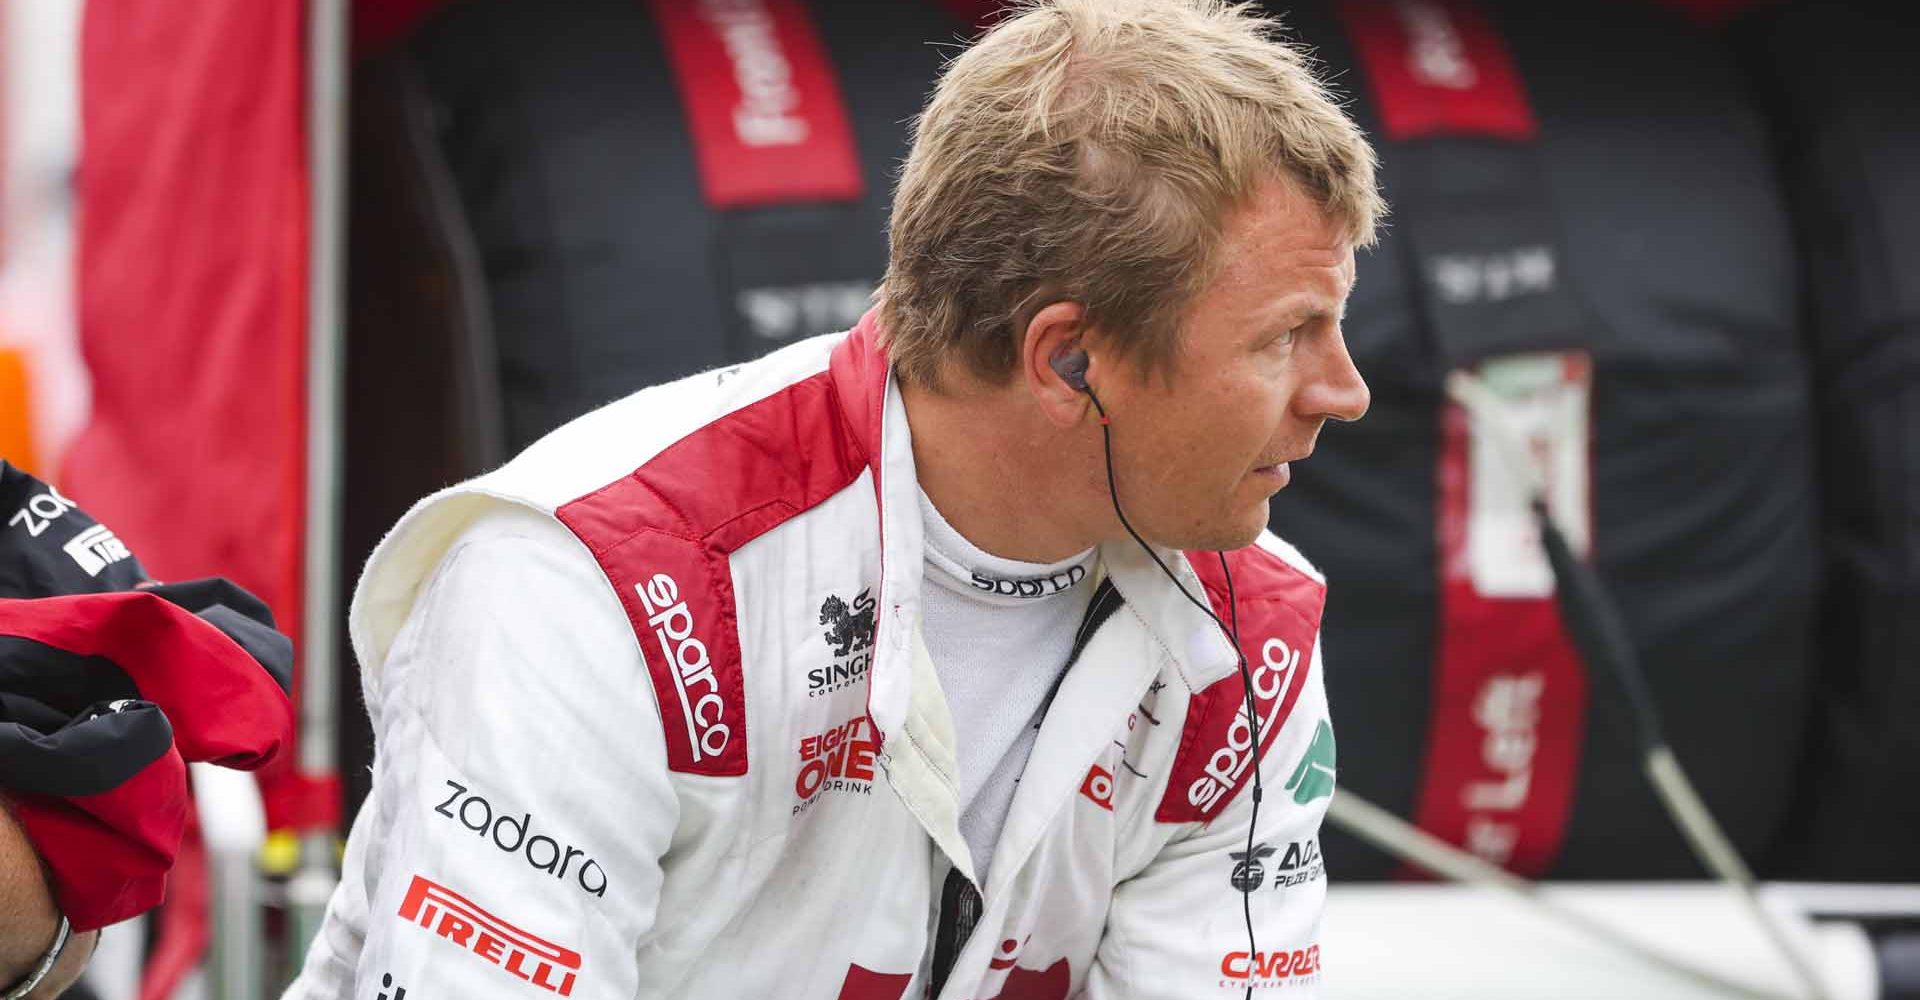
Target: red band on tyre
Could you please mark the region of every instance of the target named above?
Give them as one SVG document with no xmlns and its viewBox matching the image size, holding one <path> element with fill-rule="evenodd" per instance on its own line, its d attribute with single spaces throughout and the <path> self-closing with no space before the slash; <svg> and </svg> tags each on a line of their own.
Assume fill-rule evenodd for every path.
<svg viewBox="0 0 1920 1000">
<path fill-rule="evenodd" d="M 651 0 L 650 6 L 664 38 L 694 144 L 703 194 L 709 206 L 722 209 L 805 202 L 855 200 L 865 194 L 853 135 L 833 64 L 804 4 L 796 0 Z"/>
<path fill-rule="evenodd" d="M 1510 54 L 1491 22 L 1472 0 L 1403 0 L 1393 3 L 1346 0 L 1339 7 L 1359 60 L 1370 81 L 1386 137 L 1397 141 L 1439 135 L 1484 136 L 1519 141 L 1532 141 L 1539 129 Z"/>
</svg>

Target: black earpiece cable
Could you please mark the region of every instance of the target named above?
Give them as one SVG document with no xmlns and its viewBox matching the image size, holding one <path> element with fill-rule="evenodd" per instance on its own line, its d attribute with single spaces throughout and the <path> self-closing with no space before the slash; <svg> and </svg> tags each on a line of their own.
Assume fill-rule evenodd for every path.
<svg viewBox="0 0 1920 1000">
<path fill-rule="evenodd" d="M 1232 576 L 1223 552 L 1216 552 L 1226 583 L 1231 625 L 1224 621 L 1204 602 L 1194 596 L 1129 522 L 1119 502 L 1113 462 L 1110 419 L 1094 390 L 1082 380 L 1079 386 L 1086 392 L 1099 414 L 1110 499 L 1120 523 L 1185 598 L 1217 625 L 1232 644 L 1243 681 L 1246 710 L 1251 732 L 1253 784 L 1251 812 L 1248 825 L 1246 858 L 1252 861 L 1258 813 L 1263 795 L 1261 772 L 1262 741 L 1258 710 L 1250 668 L 1238 636 L 1237 607 Z M 1243 911 L 1249 943 L 1249 983 L 1245 991 L 1245 1000 L 1252 999 L 1252 968 L 1258 964 L 1258 949 L 1251 913 L 1252 888 L 1243 890 Z"/>
</svg>

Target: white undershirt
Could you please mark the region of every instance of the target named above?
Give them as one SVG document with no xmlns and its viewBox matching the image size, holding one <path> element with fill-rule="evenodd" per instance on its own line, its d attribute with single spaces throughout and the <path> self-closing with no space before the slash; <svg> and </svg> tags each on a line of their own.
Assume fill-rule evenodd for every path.
<svg viewBox="0 0 1920 1000">
<path fill-rule="evenodd" d="M 1073 639 L 1094 590 L 1094 548 L 1055 564 L 1037 564 L 1001 558 L 984 552 L 951 527 L 922 490 L 920 497 L 925 528 L 926 586 L 923 599 L 923 635 L 955 727 L 959 786 L 960 828 L 973 859 L 976 877 L 983 886 L 997 841 L 1038 732 L 1043 704 L 1066 668 Z"/>
</svg>

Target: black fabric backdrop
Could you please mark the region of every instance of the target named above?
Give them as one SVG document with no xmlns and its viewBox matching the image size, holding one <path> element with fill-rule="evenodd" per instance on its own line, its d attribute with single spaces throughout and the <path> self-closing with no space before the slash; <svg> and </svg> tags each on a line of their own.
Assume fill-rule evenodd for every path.
<svg viewBox="0 0 1920 1000">
<path fill-rule="evenodd" d="M 1912 604 L 1916 567 L 1914 293 L 1893 276 L 1914 272 L 1913 143 L 1880 152 L 1881 137 L 1920 121 L 1920 99 L 1892 78 L 1910 62 L 1890 52 L 1871 68 L 1849 64 L 1864 27 L 1842 15 L 1774 10 L 1742 63 L 1724 36 L 1652 4 L 1542 5 L 1500 0 L 1487 4 L 1515 59 L 1543 129 L 1522 160 L 1463 143 L 1381 144 L 1385 192 L 1397 211 L 1379 248 L 1363 256 L 1345 331 L 1375 398 L 1365 422 L 1332 428 L 1274 505 L 1274 523 L 1332 577 L 1325 642 L 1343 785 L 1410 816 L 1418 793 L 1438 613 L 1434 502 L 1441 378 L 1452 364 L 1506 351 L 1580 345 L 1594 357 L 1594 565 L 1621 607 L 1679 755 L 1744 854 L 1806 877 L 1860 872 L 1816 845 L 1878 846 L 1882 877 L 1920 877 L 1902 848 L 1913 831 L 1867 805 L 1897 786 L 1884 756 L 1911 759 L 1915 682 L 1899 678 L 1917 640 L 1898 609 Z M 713 212 L 701 202 L 688 132 L 658 34 L 638 0 L 574 0 L 563 6 L 465 0 L 431 18 L 397 56 L 430 112 L 432 153 L 452 182 L 456 236 L 472 245 L 465 310 L 481 318 L 508 453 L 575 415 L 629 391 L 851 323 L 838 315 L 779 339 L 759 335 L 737 305 L 743 287 L 879 279 L 892 171 L 948 43 L 968 31 L 943 5 L 845 0 L 812 4 L 847 98 L 868 192 L 861 203 Z M 1564 306 L 1547 318 L 1515 309 L 1451 319 L 1425 302 L 1414 278 L 1419 258 L 1487 222 L 1447 194 L 1522 161 L 1535 225 L 1559 248 Z M 1617 697 L 1595 677 L 1572 822 L 1556 878 L 1687 878 L 1702 874 L 1640 775 Z M 1358 119 L 1377 136 L 1369 97 L 1330 3 L 1272 4 L 1324 63 Z M 1394 863 L 1331 831 L 1325 849 L 1336 878 L 1384 878 Z M 1835 103 L 1850 110 L 1813 145 L 1775 140 L 1833 117 Z M 1805 76 L 1783 90 L 1753 84 L 1770 60 Z M 1823 563 L 1831 581 L 1823 641 L 1814 642 Z M 370 528 L 347 556 L 356 566 L 373 540 Z M 1853 183 L 1864 161 L 1877 183 Z"/>
</svg>

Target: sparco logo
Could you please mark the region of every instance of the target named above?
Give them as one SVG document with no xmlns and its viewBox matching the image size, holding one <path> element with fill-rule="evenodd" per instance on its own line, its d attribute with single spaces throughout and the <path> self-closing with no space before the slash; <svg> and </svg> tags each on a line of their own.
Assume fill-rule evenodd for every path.
<svg viewBox="0 0 1920 1000">
<path fill-rule="evenodd" d="M 772 14 L 760 0 L 699 0 L 699 14 L 713 26 L 723 42 L 740 94 L 740 102 L 733 110 L 733 126 L 740 143 L 750 147 L 798 145 L 809 139 L 808 122 L 796 113 L 802 101 L 790 62 L 782 49 Z"/>
<path fill-rule="evenodd" d="M 802 762 L 795 779 L 795 789 L 798 800 L 791 812 L 797 816 L 811 806 L 823 792 L 850 792 L 858 794 L 871 794 L 877 741 L 873 739 L 871 721 L 863 714 L 821 734 L 807 737 L 800 742 L 798 750 Z"/>
<path fill-rule="evenodd" d="M 662 655 L 669 664 L 687 728 L 694 762 L 724 754 L 732 732 L 725 720 L 725 706 L 705 643 L 693 635 L 695 623 L 685 601 L 679 600 L 679 588 L 673 577 L 660 572 L 644 584 L 634 585 L 649 615 L 647 624 L 652 627 Z"/>
<path fill-rule="evenodd" d="M 1220 967 L 1222 978 L 1219 985 L 1231 989 L 1283 987 L 1318 974 L 1321 970 L 1320 949 L 1317 944 L 1305 949 L 1286 951 L 1259 952 L 1235 951 L 1224 954 Z"/>
<path fill-rule="evenodd" d="M 820 609 L 818 622 L 828 627 L 822 636 L 831 648 L 834 661 L 831 665 L 811 669 L 808 673 L 809 698 L 842 689 L 866 677 L 871 664 L 875 624 L 875 602 L 868 588 L 856 595 L 851 607 L 838 596 L 829 596 Z"/>
<path fill-rule="evenodd" d="M 433 809 L 437 814 L 454 820 L 505 853 L 522 855 L 531 866 L 564 881 L 571 874 L 581 889 L 598 897 L 606 896 L 608 877 L 596 861 L 571 845 L 563 846 L 549 836 L 531 833 L 531 813 L 524 813 L 518 818 L 508 815 L 495 816 L 491 803 L 455 780 L 444 780 L 453 793 Z"/>
<path fill-rule="evenodd" d="M 1252 719 L 1244 704 L 1234 714 L 1225 734 L 1224 744 L 1214 750 L 1200 776 L 1188 785 L 1187 801 L 1203 813 L 1210 811 L 1237 783 L 1254 760 Z M 1273 733 L 1281 712 L 1281 695 L 1288 687 L 1300 660 L 1300 653 L 1281 638 L 1269 638 L 1262 646 L 1262 663 L 1252 671 L 1252 684 L 1256 702 L 1268 706 L 1260 722 L 1260 732 L 1263 738 Z"/>
<path fill-rule="evenodd" d="M 1036 598 L 1054 595 L 1071 588 L 1086 578 L 1088 570 L 1084 567 L 1076 565 L 1065 570 L 1043 577 L 1019 579 L 1008 579 L 989 576 L 976 571 L 971 572 L 971 583 L 975 588 L 1001 596 L 1024 598 Z"/>
<path fill-rule="evenodd" d="M 531 934 L 503 920 L 450 889 L 416 874 L 399 908 L 398 916 L 476 955 L 517 978 L 565 998 L 571 994 L 583 961 L 580 953 Z"/>
</svg>

